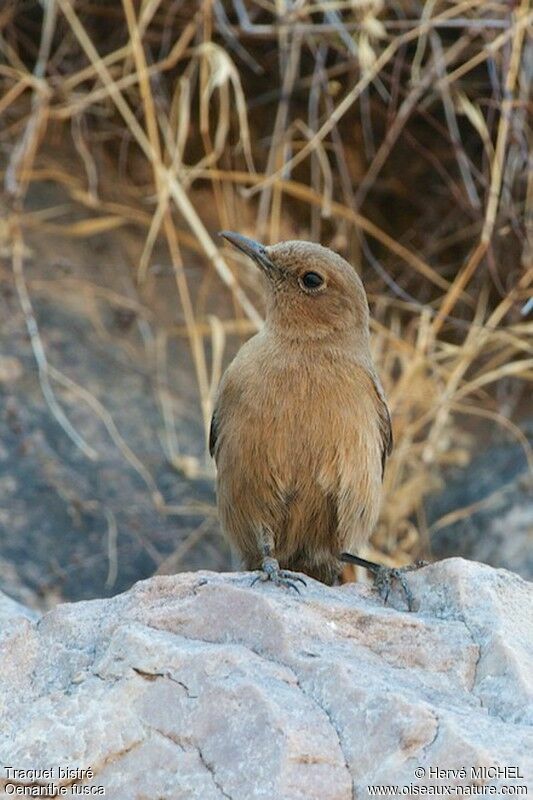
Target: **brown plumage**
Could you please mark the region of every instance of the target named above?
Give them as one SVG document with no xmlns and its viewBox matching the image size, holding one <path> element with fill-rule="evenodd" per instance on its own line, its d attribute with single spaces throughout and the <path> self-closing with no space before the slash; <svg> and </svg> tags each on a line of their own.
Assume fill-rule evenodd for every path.
<svg viewBox="0 0 533 800">
<path fill-rule="evenodd" d="M 289 241 L 266 247 L 238 234 L 225 232 L 221 235 L 253 259 L 266 277 L 267 311 L 264 328 L 244 344 L 225 372 L 219 388 L 211 429 L 210 450 L 217 463 L 217 501 L 222 528 L 250 570 L 262 569 L 265 578 L 288 583 L 284 570 L 300 571 L 331 585 L 341 570 L 340 552 L 357 550 L 369 537 L 379 512 L 383 469 L 392 444 L 390 420 L 382 388 L 371 358 L 369 342 L 369 312 L 364 287 L 354 268 L 337 254 L 320 245 L 302 241 Z"/>
</svg>

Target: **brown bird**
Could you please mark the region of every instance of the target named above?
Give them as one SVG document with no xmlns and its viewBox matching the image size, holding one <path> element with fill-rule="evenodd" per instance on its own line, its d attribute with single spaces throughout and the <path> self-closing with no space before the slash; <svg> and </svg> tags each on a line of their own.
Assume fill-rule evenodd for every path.
<svg viewBox="0 0 533 800">
<path fill-rule="evenodd" d="M 265 326 L 243 345 L 221 379 L 211 425 L 209 449 L 217 464 L 217 501 L 222 528 L 249 570 L 262 570 L 262 579 L 296 587 L 292 571 L 301 572 L 332 585 L 340 574 L 342 551 L 355 550 L 366 542 L 378 518 L 385 461 L 392 448 L 391 422 L 382 387 L 371 358 L 369 335 L 369 308 L 363 285 L 355 269 L 340 256 L 326 247 L 304 241 L 288 241 L 267 247 L 237 233 L 221 232 L 222 236 L 251 258 L 266 278 L 267 309 Z M 399 575 L 349 554 L 342 557 L 375 569 L 382 584 Z"/>
</svg>

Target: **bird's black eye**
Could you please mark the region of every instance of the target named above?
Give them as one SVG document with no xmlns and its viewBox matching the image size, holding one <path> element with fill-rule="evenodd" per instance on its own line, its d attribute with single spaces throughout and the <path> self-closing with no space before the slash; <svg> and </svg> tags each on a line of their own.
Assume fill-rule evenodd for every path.
<svg viewBox="0 0 533 800">
<path fill-rule="evenodd" d="M 303 274 L 301 281 L 302 285 L 307 289 L 316 289 L 320 287 L 324 282 L 322 276 L 315 272 L 310 271 Z"/>
</svg>

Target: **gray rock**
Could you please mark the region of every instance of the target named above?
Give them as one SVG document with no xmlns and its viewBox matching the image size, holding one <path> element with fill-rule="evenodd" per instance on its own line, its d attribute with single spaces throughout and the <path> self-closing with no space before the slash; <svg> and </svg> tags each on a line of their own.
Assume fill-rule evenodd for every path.
<svg viewBox="0 0 533 800">
<path fill-rule="evenodd" d="M 425 505 L 431 536 L 431 552 L 436 559 L 459 556 L 514 571 L 529 581 L 533 578 L 533 478 L 523 448 L 499 443 L 491 446 L 477 456 L 466 468 L 449 470 L 445 478 L 445 486 L 439 493 L 428 498 Z M 450 524 L 441 526 L 438 521 L 462 509 L 466 511 Z M 533 425 L 523 432 L 533 434 Z"/>
<path fill-rule="evenodd" d="M 0 568 L 0 589 L 39 610 L 46 610 L 58 602 L 75 601 L 115 594 L 164 567 L 167 559 L 182 552 L 173 571 L 206 568 L 218 570 L 229 568 L 229 550 L 221 538 L 216 517 L 213 477 L 208 475 L 188 476 L 170 464 L 163 446 L 165 439 L 163 420 L 158 404 L 153 363 L 147 355 L 135 317 L 125 332 L 109 308 L 105 326 L 109 331 L 108 342 L 96 335 L 90 316 L 66 303 L 62 292 L 53 297 L 32 296 L 40 334 L 51 363 L 100 401 L 127 445 L 148 470 L 168 505 L 190 510 L 177 515 L 161 513 L 154 503 L 151 493 L 92 408 L 73 393 L 54 385 L 58 402 L 77 431 L 98 452 L 98 462 L 91 462 L 68 438 L 51 413 L 45 401 L 21 309 L 15 298 L 3 304 L 0 294 L 0 466 L 0 561 L 8 566 L 8 575 Z M 194 369 L 185 352 L 170 353 L 169 380 L 179 396 L 180 413 L 175 412 L 177 433 L 182 451 L 204 468 L 205 437 L 198 402 Z M 54 279 L 62 270 L 42 258 L 33 268 L 28 265 L 28 278 Z M 116 279 L 125 266 L 103 259 Z M 98 282 L 95 273 L 84 278 Z M 192 538 L 195 547 L 183 546 Z"/>
<path fill-rule="evenodd" d="M 250 588 L 250 574 L 191 573 L 153 578 L 114 598 L 60 605 L 36 621 L 10 603 L 0 604 L 0 764 L 19 769 L 91 769 L 93 775 L 78 782 L 85 787 L 103 787 L 111 800 L 252 800 L 344 800 L 370 796 L 368 785 L 474 785 L 470 767 L 518 767 L 523 778 L 489 778 L 482 782 L 496 787 L 530 785 L 533 777 L 533 694 L 532 587 L 514 574 L 454 558 L 409 575 L 419 610 L 408 614 L 398 593 L 392 596 L 393 607 L 386 607 L 369 586 L 352 584 L 331 588 L 310 580 L 301 595 L 268 584 Z M 466 769 L 466 776 L 437 779 L 429 768 Z"/>
</svg>

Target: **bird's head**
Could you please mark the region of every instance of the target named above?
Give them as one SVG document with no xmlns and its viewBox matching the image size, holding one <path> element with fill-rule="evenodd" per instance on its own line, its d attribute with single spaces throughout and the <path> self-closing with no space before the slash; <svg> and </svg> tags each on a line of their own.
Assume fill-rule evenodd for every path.
<svg viewBox="0 0 533 800">
<path fill-rule="evenodd" d="M 253 260 L 267 279 L 267 325 L 273 326 L 281 333 L 289 338 L 319 339 L 339 333 L 351 334 L 358 332 L 366 337 L 368 330 L 369 313 L 367 300 L 363 285 L 354 268 L 338 254 L 318 244 L 299 240 L 282 242 L 268 247 L 235 232 L 224 231 L 219 234 Z"/>
</svg>

